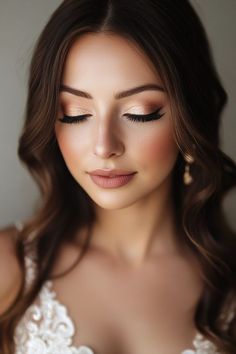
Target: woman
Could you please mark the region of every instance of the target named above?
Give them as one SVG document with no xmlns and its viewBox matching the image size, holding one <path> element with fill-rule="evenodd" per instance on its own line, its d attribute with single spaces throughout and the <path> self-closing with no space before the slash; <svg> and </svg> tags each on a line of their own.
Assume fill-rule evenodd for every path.
<svg viewBox="0 0 236 354">
<path fill-rule="evenodd" d="M 133 1 L 115 0 L 65 0 L 53 14 L 38 40 L 31 63 L 25 123 L 19 144 L 19 156 L 39 185 L 43 199 L 31 219 L 1 232 L 1 347 L 1 353 L 135 354 L 152 353 L 164 354 L 183 353 L 236 353 L 235 289 L 236 281 L 236 237 L 225 221 L 222 206 L 224 194 L 236 184 L 236 167 L 233 161 L 219 149 L 219 130 L 221 113 L 226 101 L 226 94 L 215 71 L 204 29 L 188 1 L 158 0 Z"/>
</svg>

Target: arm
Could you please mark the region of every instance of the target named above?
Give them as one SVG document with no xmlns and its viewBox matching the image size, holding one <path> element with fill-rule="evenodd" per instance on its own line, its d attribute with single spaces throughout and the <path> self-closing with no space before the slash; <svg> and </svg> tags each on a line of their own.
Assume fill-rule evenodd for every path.
<svg viewBox="0 0 236 354">
<path fill-rule="evenodd" d="M 10 226 L 0 231 L 0 315 L 4 313 L 10 306 L 14 301 L 20 289 L 22 281 L 22 272 L 19 263 L 17 259 L 15 248 L 15 242 L 17 235 L 17 231 L 14 226 Z"/>
</svg>

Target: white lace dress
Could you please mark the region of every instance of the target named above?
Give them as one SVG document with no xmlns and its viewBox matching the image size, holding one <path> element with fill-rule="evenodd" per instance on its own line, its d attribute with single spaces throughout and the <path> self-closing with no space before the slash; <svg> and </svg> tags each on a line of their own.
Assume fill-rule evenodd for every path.
<svg viewBox="0 0 236 354">
<path fill-rule="evenodd" d="M 38 295 L 37 301 L 30 306 L 27 310 L 16 328 L 15 335 L 15 339 L 16 349 L 15 354 L 96 354 L 93 349 L 86 345 L 77 346 L 73 345 L 73 339 L 75 332 L 75 327 L 73 322 L 69 315 L 66 307 L 57 300 L 56 293 L 52 290 L 53 285 L 52 281 L 46 281 Z M 175 354 L 220 354 L 215 345 L 208 340 L 204 339 L 203 335 L 198 332 L 193 340 L 192 348 Z M 35 263 L 31 257 L 25 256 L 26 272 L 26 285 L 28 288 L 34 278 L 35 270 Z M 233 309 L 227 318 L 226 327 L 233 317 Z M 18 223 L 15 223 L 19 230 L 22 226 Z"/>
</svg>

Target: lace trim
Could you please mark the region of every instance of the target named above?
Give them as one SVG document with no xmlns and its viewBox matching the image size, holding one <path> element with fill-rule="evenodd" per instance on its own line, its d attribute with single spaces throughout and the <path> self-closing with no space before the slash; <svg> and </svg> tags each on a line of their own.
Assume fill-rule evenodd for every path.
<svg viewBox="0 0 236 354">
<path fill-rule="evenodd" d="M 35 263 L 30 256 L 25 256 L 25 267 L 26 271 L 25 284 L 25 290 L 27 291 L 31 286 L 35 278 L 36 274 L 36 265 Z"/>
<path fill-rule="evenodd" d="M 55 299 L 56 293 L 52 289 L 52 281 L 46 281 L 39 294 L 39 304 L 34 304 L 29 307 L 16 329 L 15 338 L 15 342 L 17 350 L 15 354 L 94 354 L 93 350 L 87 346 L 82 345 L 78 347 L 73 346 L 72 339 L 75 333 L 75 328 L 73 323 L 68 314 L 66 307 L 61 304 Z"/>
<path fill-rule="evenodd" d="M 85 345 L 77 347 L 73 346 L 73 337 L 75 333 L 75 327 L 73 322 L 68 313 L 67 308 L 56 299 L 56 294 L 53 290 L 53 282 L 48 280 L 44 284 L 38 296 L 38 304 L 33 304 L 29 307 L 16 328 L 15 337 L 16 350 L 15 354 L 95 354 L 91 348 Z M 187 349 L 181 352 L 181 354 L 220 354 L 214 344 L 210 341 L 206 339 L 198 331 L 193 341 L 193 349 Z M 29 288 L 34 280 L 36 272 L 36 263 L 30 255 L 25 255 L 26 279 L 26 287 Z M 234 315 L 235 305 L 235 303 L 223 317 L 225 322 L 225 329 L 227 329 Z M 18 227 L 23 225 L 21 223 L 17 223 Z"/>
<path fill-rule="evenodd" d="M 15 354 L 94 354 L 94 351 L 90 347 L 83 345 L 76 347 L 73 345 L 72 340 L 75 333 L 75 328 L 71 319 L 68 314 L 67 308 L 56 300 L 56 294 L 52 289 L 52 281 L 46 281 L 39 293 L 37 300 L 38 304 L 32 304 L 26 311 L 16 328 L 14 338 L 16 351 Z M 25 281 L 26 291 L 31 287 L 36 275 L 37 264 L 34 255 L 27 254 L 25 257 L 25 263 L 26 277 Z M 15 225 L 20 232 L 23 228 L 23 224 L 19 222 L 15 223 Z"/>
<path fill-rule="evenodd" d="M 205 339 L 203 335 L 199 333 L 197 333 L 193 341 L 194 350 L 192 349 L 187 349 L 180 353 L 183 354 L 221 354 L 217 349 L 217 347 L 210 341 L 206 339 Z"/>
<path fill-rule="evenodd" d="M 25 269 L 26 273 L 25 278 L 25 291 L 26 293 L 34 281 L 36 274 L 36 262 L 32 259 L 36 256 L 31 253 L 32 254 L 28 254 L 26 245 L 24 243 L 24 248 L 25 258 L 24 256 L 25 262 Z M 22 231 L 24 227 L 24 223 L 21 221 L 18 220 L 14 222 L 14 224 L 17 230 L 20 232 Z"/>
<path fill-rule="evenodd" d="M 53 289 L 53 285 L 52 281 L 46 281 L 39 294 L 39 304 L 35 304 L 29 307 L 24 317 L 17 328 L 16 335 L 16 347 L 18 348 L 16 354 L 95 354 L 93 350 L 89 347 L 83 345 L 76 348 L 73 344 L 73 337 L 75 333 L 75 328 L 72 320 L 68 314 L 67 308 L 56 299 L 56 293 Z M 206 340 L 202 334 L 197 333 L 193 341 L 193 345 L 194 349 L 187 349 L 181 352 L 181 354 L 220 354 L 214 344 L 208 340 Z M 29 260 L 28 265 L 32 266 L 33 264 L 32 260 Z"/>
</svg>

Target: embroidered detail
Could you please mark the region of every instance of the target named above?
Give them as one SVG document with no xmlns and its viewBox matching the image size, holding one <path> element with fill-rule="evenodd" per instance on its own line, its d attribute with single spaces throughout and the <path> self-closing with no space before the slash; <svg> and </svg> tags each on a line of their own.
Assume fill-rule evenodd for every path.
<svg viewBox="0 0 236 354">
<path fill-rule="evenodd" d="M 78 350 L 78 354 L 94 354 L 93 352 L 89 347 L 85 346 L 80 346 Z"/>
<path fill-rule="evenodd" d="M 36 266 L 31 257 L 29 256 L 25 256 L 25 263 L 26 273 L 25 284 L 26 290 L 25 288 L 26 292 L 30 287 L 32 283 L 35 278 L 36 272 Z"/>
<path fill-rule="evenodd" d="M 197 333 L 193 341 L 193 345 L 195 349 L 188 349 L 181 352 L 181 354 L 219 354 L 221 353 L 217 351 L 217 347 L 210 341 L 206 339 L 205 339 L 203 335 L 199 333 Z"/>
<path fill-rule="evenodd" d="M 34 304 L 29 307 L 16 329 L 15 340 L 17 350 L 15 354 L 95 354 L 92 349 L 87 346 L 80 346 L 76 348 L 72 343 L 72 339 L 75 333 L 75 328 L 73 323 L 67 312 L 67 308 L 56 299 L 56 293 L 52 289 L 53 284 L 52 281 L 46 281 L 38 296 L 39 304 Z M 193 341 L 194 349 L 187 349 L 180 353 L 183 354 L 220 354 L 214 344 L 208 340 L 204 339 L 203 335 L 198 332 Z M 27 261 L 27 264 L 32 267 L 32 261 Z M 33 270 L 31 274 L 35 273 Z"/>
<path fill-rule="evenodd" d="M 56 299 L 56 293 L 52 290 L 53 285 L 52 281 L 47 280 L 44 284 L 37 298 L 37 303 L 32 304 L 26 311 L 17 326 L 14 337 L 16 350 L 14 354 L 95 354 L 91 348 L 83 345 L 76 347 L 73 344 L 73 337 L 75 333 L 75 327 L 73 322 L 68 313 L 67 308 Z M 193 341 L 193 345 L 194 349 L 187 349 L 181 352 L 181 354 L 220 354 L 217 350 L 216 346 L 210 341 L 204 338 L 203 334 L 197 333 Z M 32 283 L 35 277 L 36 267 L 36 263 L 30 255 L 25 256 L 26 278 L 26 287 L 28 288 Z M 230 321 L 234 313 L 231 308 L 229 316 L 227 318 L 227 326 Z"/>
<path fill-rule="evenodd" d="M 75 333 L 75 328 L 73 323 L 67 312 L 67 308 L 61 304 L 56 299 L 56 294 L 52 289 L 52 281 L 46 281 L 38 295 L 37 299 L 37 303 L 33 304 L 28 308 L 18 324 L 15 331 L 14 338 L 16 350 L 14 354 L 94 354 L 93 350 L 90 347 L 82 345 L 78 347 L 72 346 L 72 339 Z M 36 263 L 31 255 L 26 255 L 25 258 L 26 278 L 25 283 L 27 291 L 35 278 L 36 272 Z"/>
<path fill-rule="evenodd" d="M 84 346 L 74 347 L 71 342 L 75 332 L 74 324 L 68 315 L 66 307 L 61 304 L 55 299 L 56 295 L 54 291 L 52 291 L 52 281 L 46 281 L 39 294 L 39 304 L 34 304 L 29 307 L 17 327 L 15 334 L 16 354 L 94 354 L 91 348 Z"/>
</svg>

